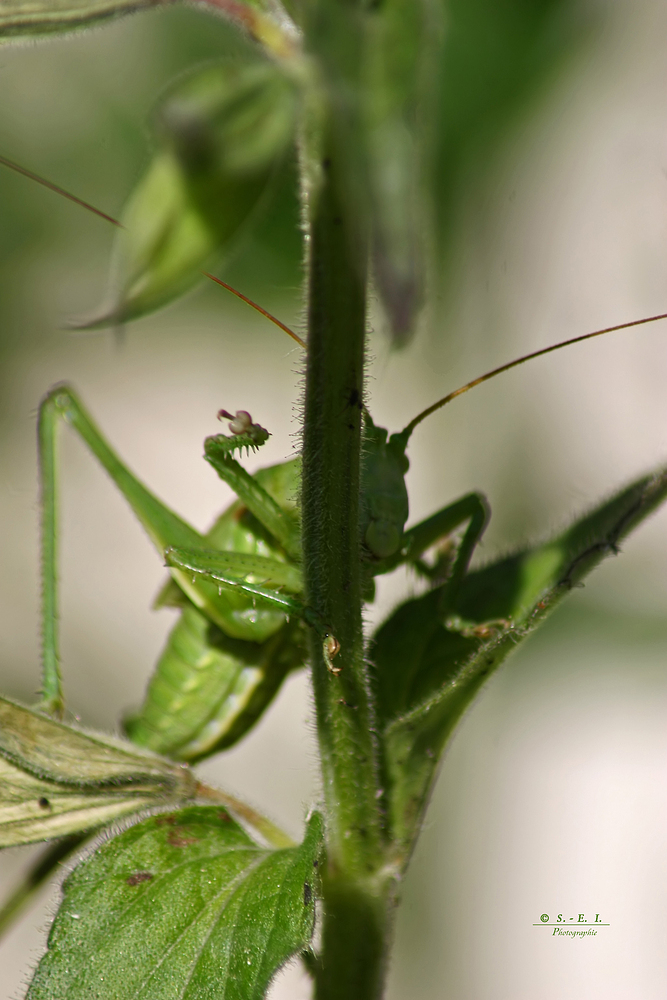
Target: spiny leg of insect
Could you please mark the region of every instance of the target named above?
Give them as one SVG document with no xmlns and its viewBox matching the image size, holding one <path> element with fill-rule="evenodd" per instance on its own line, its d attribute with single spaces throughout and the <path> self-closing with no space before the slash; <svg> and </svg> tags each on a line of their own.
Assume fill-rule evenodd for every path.
<svg viewBox="0 0 667 1000">
<path fill-rule="evenodd" d="M 41 705 L 46 712 L 62 715 L 64 704 L 59 656 L 58 617 L 58 569 L 57 425 L 62 419 L 78 433 L 118 486 L 160 552 L 169 544 L 198 544 L 201 538 L 198 533 L 157 500 L 128 470 L 109 446 L 88 416 L 73 392 L 66 386 L 59 386 L 47 395 L 40 406 L 38 418 L 38 441 L 41 491 L 42 661 L 43 672 Z"/>
<path fill-rule="evenodd" d="M 262 556 L 211 549 L 183 549 L 170 547 L 165 550 L 165 558 L 168 565 L 178 567 L 218 582 L 223 586 L 237 587 L 243 584 L 253 588 L 257 585 L 261 590 L 250 589 L 246 591 L 252 596 L 263 596 L 267 586 L 284 589 L 291 593 L 300 594 L 303 590 L 303 579 L 299 568 L 292 564 Z M 268 589 L 269 594 L 274 592 Z"/>
<path fill-rule="evenodd" d="M 230 454 L 228 448 L 228 439 L 221 435 L 207 438 L 205 442 L 205 457 L 223 481 L 227 483 L 250 511 L 266 528 L 284 549 L 289 558 L 297 562 L 301 559 L 300 532 L 296 523 L 243 467 Z"/>
<path fill-rule="evenodd" d="M 485 497 L 478 493 L 471 493 L 450 505 L 438 514 L 434 515 L 434 519 L 440 518 L 446 525 L 443 530 L 443 534 L 449 534 L 453 529 L 448 526 L 452 519 L 458 522 L 455 528 L 468 521 L 468 525 L 458 547 L 451 571 L 447 578 L 444 593 L 444 606 L 449 609 L 467 571 L 471 557 L 488 523 L 490 516 L 490 508 Z"/>
<path fill-rule="evenodd" d="M 491 514 L 487 499 L 480 493 L 470 493 L 432 515 L 404 533 L 400 550 L 395 556 L 383 561 L 377 571 L 381 573 L 388 572 L 405 563 L 411 565 L 436 582 L 436 574 L 422 562 L 421 557 L 427 550 L 456 531 L 467 523 L 462 539 L 456 548 L 452 564 L 447 570 L 445 581 L 441 589 L 441 612 L 444 619 L 451 609 L 462 581 L 467 571 L 471 557 L 488 523 Z"/>
<path fill-rule="evenodd" d="M 40 409 L 38 419 L 38 447 L 40 478 L 41 536 L 41 550 L 42 682 L 40 708 L 60 718 L 64 710 L 64 703 L 59 654 L 58 605 L 58 582 L 57 567 L 58 545 L 56 429 L 57 417 L 53 400 L 47 397 Z"/>
<path fill-rule="evenodd" d="M 55 388 L 44 399 L 39 409 L 38 428 L 41 484 L 42 570 L 42 612 L 43 658 L 42 707 L 53 714 L 62 714 L 64 704 L 58 651 L 57 526 L 57 425 L 62 419 L 80 436 L 117 486 L 144 527 L 161 557 L 166 548 L 173 546 L 188 549 L 204 548 L 206 544 L 202 536 L 161 502 L 134 476 L 108 444 L 70 388 L 64 385 Z M 178 578 L 178 583 L 195 605 L 224 629 L 222 601 L 216 587 L 203 581 L 193 586 L 190 575 Z"/>
<path fill-rule="evenodd" d="M 404 532 L 399 551 L 394 555 L 379 562 L 374 569 L 374 575 L 386 574 L 404 563 L 419 565 L 420 557 L 430 548 L 468 522 L 468 526 L 461 542 L 457 549 L 457 553 L 449 579 L 459 583 L 465 573 L 473 551 L 487 526 L 490 516 L 490 508 L 485 496 L 477 491 L 466 495 Z"/>
<path fill-rule="evenodd" d="M 200 549 L 188 550 L 168 548 L 165 553 L 165 558 L 168 565 L 212 581 L 221 587 L 244 592 L 258 601 L 283 612 L 287 615 L 299 618 L 312 627 L 322 640 L 326 655 L 327 664 L 332 673 L 338 673 L 333 666 L 333 660 L 339 650 L 339 645 L 315 610 L 294 597 L 246 580 L 236 574 L 227 566 L 223 566 L 218 558 L 219 554 Z M 265 559 L 266 564 L 274 561 Z M 276 563 L 279 567 L 284 564 Z"/>
</svg>

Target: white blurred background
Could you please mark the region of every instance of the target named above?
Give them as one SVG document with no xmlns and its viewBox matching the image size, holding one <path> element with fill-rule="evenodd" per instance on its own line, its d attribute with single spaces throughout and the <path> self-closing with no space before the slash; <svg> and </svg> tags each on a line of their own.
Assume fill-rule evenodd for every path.
<svg viewBox="0 0 667 1000">
<path fill-rule="evenodd" d="M 454 735 L 404 893 L 388 996 L 399 1000 L 664 1000 L 666 987 L 667 835 L 667 516 L 664 510 L 638 532 L 492 680 Z M 406 352 L 390 355 L 379 316 L 373 338 L 372 412 L 377 423 L 396 429 L 441 394 L 517 354 L 612 323 L 667 310 L 667 6 L 659 0 L 620 0 L 606 5 L 604 27 L 576 52 L 544 103 L 523 115 L 504 145 L 491 180 L 461 210 L 466 235 L 456 244 L 455 294 Z M 35 410 L 42 393 L 60 379 L 72 382 L 131 468 L 181 514 L 203 529 L 231 497 L 201 457 L 201 440 L 215 431 L 218 408 L 247 408 L 273 433 L 260 464 L 286 459 L 296 445 L 300 357 L 289 340 L 219 289 L 209 289 L 129 329 L 120 346 L 109 335 L 74 336 L 57 328 L 64 317 L 85 311 L 100 297 L 110 236 L 99 221 L 85 216 L 75 234 L 44 240 L 37 256 L 7 255 L 15 298 L 5 311 L 0 440 L 0 658 L 3 694 L 29 701 L 39 686 Z M 485 560 L 528 537 L 544 536 L 624 482 L 667 459 L 667 323 L 610 336 L 533 363 L 469 394 L 421 426 L 410 445 L 411 516 L 417 519 L 474 487 L 486 491 L 495 513 L 481 553 Z M 63 433 L 62 625 L 64 674 L 70 707 L 86 724 L 113 731 L 120 716 L 139 701 L 173 614 L 148 610 L 165 572 L 137 523 L 78 441 Z M 130 66 L 148 95 L 159 76 L 153 14 L 54 44 L 0 52 L 1 152 L 36 168 L 43 148 L 64 165 L 69 151 L 95 146 L 92 181 L 81 168 L 77 193 L 113 211 L 135 178 L 131 157 L 111 174 L 95 121 L 99 102 L 137 136 L 149 96 L 129 124 L 117 67 Z M 261 808 L 296 836 L 318 789 L 310 696 L 305 675 L 292 676 L 257 730 L 237 747 L 201 767 L 206 778 Z M 41 953 L 59 891 L 45 891 L 0 945 L 0 997 L 16 998 Z M 599 914 L 609 925 L 588 939 L 552 938 L 550 928 L 534 926 L 543 914 Z M 46 192 L 30 190 L 30 226 L 39 228 L 41 215 L 67 220 L 78 211 Z M 22 848 L 0 853 L 0 891 L 7 893 L 38 849 Z M 307 1000 L 309 983 L 296 967 L 282 974 L 271 991 L 272 1000 Z M 276 289 L 265 305 L 287 321 L 299 323 L 296 291 Z M 379 608 L 385 613 L 405 592 L 406 580 L 383 581 Z M 9 204 L 29 181 L 1 174 Z M 458 330 L 455 350 L 437 336 L 444 325 Z"/>
</svg>

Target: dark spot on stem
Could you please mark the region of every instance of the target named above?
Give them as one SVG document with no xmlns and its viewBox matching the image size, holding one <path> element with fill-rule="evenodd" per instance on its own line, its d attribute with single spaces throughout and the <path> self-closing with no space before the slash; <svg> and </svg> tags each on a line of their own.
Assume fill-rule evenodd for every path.
<svg viewBox="0 0 667 1000">
<path fill-rule="evenodd" d="M 217 815 L 220 820 L 224 822 L 232 822 L 232 819 L 228 812 L 221 810 Z"/>
<path fill-rule="evenodd" d="M 43 809 L 50 809 L 51 805 L 49 799 L 43 796 L 38 799 L 38 806 Z"/>
<path fill-rule="evenodd" d="M 309 883 L 305 882 L 303 887 L 303 891 L 304 905 L 307 906 L 311 904 L 312 898 L 312 889 Z"/>
</svg>

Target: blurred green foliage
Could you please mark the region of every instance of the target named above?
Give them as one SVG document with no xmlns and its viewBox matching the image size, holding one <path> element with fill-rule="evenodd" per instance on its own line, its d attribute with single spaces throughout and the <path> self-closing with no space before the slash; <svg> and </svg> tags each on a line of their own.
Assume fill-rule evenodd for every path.
<svg viewBox="0 0 667 1000">
<path fill-rule="evenodd" d="M 494 156 L 517 124 L 522 113 L 544 96 L 567 60 L 592 34 L 592 16 L 578 0 L 447 0 L 447 31 L 441 77 L 441 123 L 436 160 L 437 233 L 441 252 L 452 252 L 457 233 L 456 220 L 463 194 L 475 197 L 475 187 L 483 186 L 494 164 Z"/>
<path fill-rule="evenodd" d="M 117 215 L 152 153 L 144 125 L 163 90 L 181 73 L 215 57 L 247 53 L 251 45 L 223 20 L 203 12 L 176 7 L 124 19 L 101 32 L 84 33 L 32 48 L 3 48 L 0 117 L 2 152 Z M 437 236 L 440 252 L 453 256 L 460 228 L 460 206 L 486 184 L 495 156 L 525 109 L 536 102 L 567 58 L 591 32 L 579 0 L 449 0 L 445 5 L 446 34 L 439 86 L 439 141 L 435 159 Z M 25 326 L 18 331 L 9 319 L 26 282 L 38 284 L 37 262 L 44 263 L 55 255 L 75 268 L 90 267 L 90 299 L 75 308 L 83 313 L 100 299 L 102 261 L 112 236 L 98 223 L 24 179 L 1 172 L 0 188 L 0 353 L 28 335 Z M 227 278 L 264 302 L 279 285 L 296 291 L 300 284 L 302 255 L 294 162 L 284 164 L 275 195 L 251 235 L 244 235 L 226 272 Z M 50 326 L 58 310 L 37 297 L 33 307 Z"/>
<path fill-rule="evenodd" d="M 124 208 L 121 227 L 116 239 L 109 301 L 95 317 L 85 321 L 85 327 L 107 326 L 131 321 L 166 305 L 201 281 L 202 271 L 237 242 L 241 233 L 252 228 L 274 192 L 275 181 L 288 151 L 293 151 L 298 102 L 296 88 L 279 66 L 259 54 L 256 59 L 232 59 L 196 70 L 169 90 L 155 111 L 153 125 L 158 148 L 150 165 Z"/>
</svg>

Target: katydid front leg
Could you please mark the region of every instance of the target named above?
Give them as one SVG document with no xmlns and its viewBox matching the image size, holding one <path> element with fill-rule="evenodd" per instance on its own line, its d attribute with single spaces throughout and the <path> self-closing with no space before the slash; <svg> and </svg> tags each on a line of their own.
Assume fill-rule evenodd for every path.
<svg viewBox="0 0 667 1000">
<path fill-rule="evenodd" d="M 419 567 L 421 555 L 439 541 L 450 535 L 467 522 L 467 527 L 457 549 L 453 564 L 442 590 L 443 598 L 443 616 L 451 608 L 454 598 L 467 571 L 472 554 L 488 524 L 491 512 L 488 502 L 483 494 L 476 492 L 466 495 L 404 532 L 399 551 L 394 555 L 378 563 L 374 568 L 374 574 L 384 574 L 405 563 Z"/>
<path fill-rule="evenodd" d="M 296 562 L 301 561 L 301 549 L 300 532 L 298 524 L 263 488 L 232 456 L 230 449 L 230 439 L 221 434 L 206 439 L 204 444 L 206 460 L 212 465 L 222 480 L 226 482 L 250 511 L 266 528 L 281 545 L 289 558 Z"/>
<path fill-rule="evenodd" d="M 456 565 L 460 568 L 459 576 L 464 574 L 472 553 L 488 524 L 491 513 L 490 507 L 484 493 L 474 492 L 462 497 L 404 532 L 397 552 L 391 556 L 375 563 L 373 571 L 375 575 L 388 573 L 406 562 L 414 563 L 429 548 L 467 522 L 470 524 L 457 551 Z"/>
<path fill-rule="evenodd" d="M 402 551 L 406 553 L 404 560 L 414 564 L 424 552 L 442 538 L 448 536 L 468 521 L 468 525 L 458 547 L 452 568 L 447 580 L 448 586 L 452 594 L 457 591 L 466 572 L 474 550 L 481 538 L 489 522 L 491 512 L 488 502 L 483 494 L 476 492 L 466 495 L 404 533 Z"/>
</svg>

